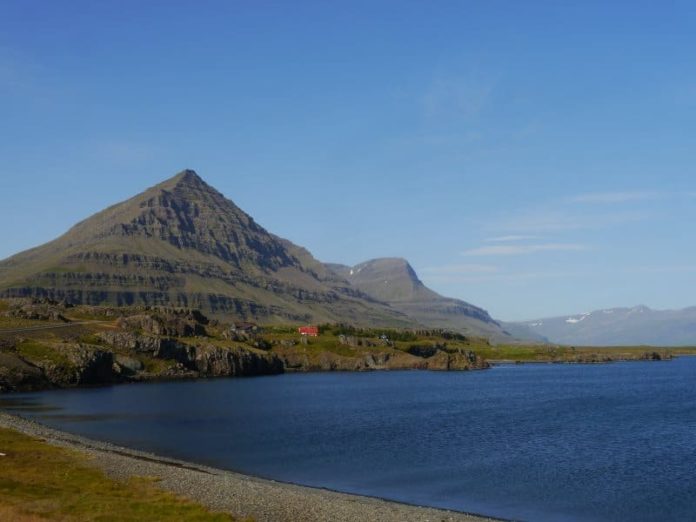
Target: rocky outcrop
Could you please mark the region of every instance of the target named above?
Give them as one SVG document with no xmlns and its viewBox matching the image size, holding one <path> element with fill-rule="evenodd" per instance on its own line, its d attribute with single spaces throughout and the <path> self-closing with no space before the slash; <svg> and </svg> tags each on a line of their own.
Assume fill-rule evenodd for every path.
<svg viewBox="0 0 696 522">
<path fill-rule="evenodd" d="M 660 361 L 661 360 L 671 360 L 673 356 L 669 353 L 664 352 L 662 353 L 653 351 L 651 352 L 645 352 L 641 357 L 642 360 Z"/>
<path fill-rule="evenodd" d="M 408 347 L 407 352 L 415 356 L 428 358 L 433 356 L 439 351 L 443 349 L 441 345 L 433 343 L 434 344 L 414 344 Z"/>
<path fill-rule="evenodd" d="M 48 381 L 54 386 L 61 387 L 96 384 L 107 384 L 115 381 L 117 376 L 114 370 L 114 357 L 113 353 L 95 346 L 78 344 L 52 347 L 64 360 L 46 359 L 40 359 L 35 363 L 43 372 Z"/>
<path fill-rule="evenodd" d="M 353 371 L 425 369 L 434 370 L 459 370 L 482 369 L 488 367 L 488 363 L 473 352 L 466 351 L 450 353 L 439 350 L 432 356 L 425 358 L 395 349 L 384 349 L 377 351 L 358 351 L 353 355 L 344 355 L 326 351 L 318 353 L 300 348 L 293 348 L 279 347 L 275 349 L 283 361 L 287 371 Z"/>
<path fill-rule="evenodd" d="M 55 321 L 68 322 L 63 313 L 69 305 L 48 299 L 14 299 L 9 302 L 11 308 L 1 314 L 2 316 L 30 320 Z"/>
<path fill-rule="evenodd" d="M 50 386 L 50 383 L 40 368 L 25 361 L 17 355 L 12 353 L 0 353 L 0 392 L 26 390 L 36 390 L 45 388 Z"/>
<path fill-rule="evenodd" d="M 228 348 L 209 345 L 196 346 L 193 363 L 196 369 L 201 375 L 212 376 L 245 376 L 266 375 L 283 373 L 284 367 L 282 360 L 275 355 L 241 347 Z"/>
<path fill-rule="evenodd" d="M 189 370 L 200 376 L 245 376 L 283 373 L 283 363 L 277 356 L 255 349 L 238 346 L 216 346 L 208 342 L 185 343 L 172 338 L 164 338 L 151 335 L 137 334 L 132 332 L 111 331 L 99 333 L 99 338 L 106 344 L 116 350 L 126 350 L 158 359 L 174 361 L 180 364 L 182 368 Z"/>
<path fill-rule="evenodd" d="M 134 315 L 120 318 L 116 324 L 120 327 L 126 329 L 141 331 L 147 334 L 162 336 L 183 337 L 204 336 L 206 333 L 204 325 L 208 323 L 207 318 L 197 311 L 187 311 L 183 312 L 165 311 L 165 312 L 142 314 Z"/>
<path fill-rule="evenodd" d="M 141 361 L 135 358 L 119 354 L 114 355 L 114 370 L 117 374 L 125 376 L 133 376 L 144 369 L 144 365 Z"/>
<path fill-rule="evenodd" d="M 426 359 L 427 369 L 432 370 L 441 370 L 445 371 L 460 370 L 485 369 L 489 367 L 488 362 L 473 352 L 465 350 L 452 352 L 438 350 L 434 355 Z"/>
<path fill-rule="evenodd" d="M 568 360 L 561 359 L 559 362 L 568 362 L 588 364 L 595 363 L 605 363 L 617 361 L 655 361 L 670 360 L 674 357 L 668 352 L 647 351 L 642 353 L 624 353 L 617 349 L 616 353 L 598 353 L 594 352 L 584 353 L 578 353 Z"/>
</svg>

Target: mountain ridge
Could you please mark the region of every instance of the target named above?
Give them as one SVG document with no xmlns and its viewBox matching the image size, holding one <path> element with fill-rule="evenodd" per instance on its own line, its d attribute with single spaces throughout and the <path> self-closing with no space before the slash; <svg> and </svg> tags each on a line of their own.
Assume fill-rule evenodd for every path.
<svg viewBox="0 0 696 522">
<path fill-rule="evenodd" d="M 645 345 L 668 346 L 681 346 L 696 345 L 696 306 L 669 310 L 654 310 L 642 304 L 631 307 L 606 308 L 579 314 L 558 316 L 513 323 L 524 327 L 554 343 L 590 346 Z M 517 336 L 524 338 L 523 331 L 517 331 Z"/>
</svg>

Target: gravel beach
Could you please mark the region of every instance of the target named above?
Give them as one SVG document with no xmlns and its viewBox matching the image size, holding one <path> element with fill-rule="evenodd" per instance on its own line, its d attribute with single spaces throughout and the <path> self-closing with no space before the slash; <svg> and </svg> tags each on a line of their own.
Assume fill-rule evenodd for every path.
<svg viewBox="0 0 696 522">
<path fill-rule="evenodd" d="M 41 424 L 12 415 L 0 412 L 0 425 L 43 440 L 50 444 L 73 449 L 88 455 L 92 464 L 113 478 L 124 479 L 133 476 L 159 477 L 158 485 L 162 488 L 193 500 L 213 510 L 228 512 L 240 517 L 251 517 L 257 521 L 365 521 L 369 520 L 393 522 L 412 521 L 480 521 L 493 519 L 457 512 L 414 506 L 367 497 L 277 482 L 172 459 L 92 440 L 50 428 Z"/>
</svg>

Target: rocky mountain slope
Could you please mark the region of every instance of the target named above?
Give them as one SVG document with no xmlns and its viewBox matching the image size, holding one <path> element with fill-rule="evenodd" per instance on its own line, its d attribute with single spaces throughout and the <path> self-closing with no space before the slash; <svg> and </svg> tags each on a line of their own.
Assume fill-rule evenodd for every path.
<svg viewBox="0 0 696 522">
<path fill-rule="evenodd" d="M 519 324 L 555 343 L 582 346 L 634 345 L 673 346 L 696 346 L 696 306 L 679 310 L 653 310 L 645 306 L 637 306 L 630 308 L 619 308 L 607 309 L 570 316 L 564 316 L 527 321 Z M 523 336 L 523 330 L 514 332 L 519 336 Z"/>
<path fill-rule="evenodd" d="M 370 325 L 408 326 L 412 321 L 403 314 L 359 292 L 312 257 L 309 252 L 268 232 L 232 202 L 206 183 L 194 171 L 186 170 L 126 201 L 115 205 L 79 223 L 55 240 L 0 262 L 0 297 L 42 297 L 82 304 L 133 305 L 159 305 L 198 308 L 212 315 L 227 315 L 264 322 L 346 321 Z"/>
<path fill-rule="evenodd" d="M 498 322 L 492 319 L 487 311 L 461 300 L 445 297 L 426 287 L 418 277 L 415 271 L 405 259 L 397 258 L 381 258 L 364 262 L 352 267 L 338 264 L 328 264 L 327 267 L 339 276 L 346 279 L 353 287 L 377 300 L 387 303 L 394 309 L 412 318 L 420 323 L 433 327 L 453 330 L 467 334 L 486 337 L 496 341 L 510 341 L 511 337 Z"/>
</svg>

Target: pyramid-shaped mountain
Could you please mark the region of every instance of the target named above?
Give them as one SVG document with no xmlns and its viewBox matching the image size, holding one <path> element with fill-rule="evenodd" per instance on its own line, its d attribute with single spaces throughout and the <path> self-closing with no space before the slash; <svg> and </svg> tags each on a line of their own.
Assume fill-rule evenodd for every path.
<svg viewBox="0 0 696 522">
<path fill-rule="evenodd" d="M 493 320 L 486 310 L 461 300 L 445 297 L 425 286 L 407 260 L 399 258 L 379 258 L 364 262 L 352 267 L 338 264 L 327 264 L 327 267 L 337 275 L 347 280 L 354 288 L 380 301 L 388 304 L 394 309 L 410 317 L 416 322 L 432 327 L 453 330 L 478 336 L 488 337 L 498 341 L 510 340 L 510 336 L 497 321 Z"/>
<path fill-rule="evenodd" d="M 44 297 L 84 304 L 135 305 L 161 305 L 199 308 L 213 315 L 227 315 L 267 322 L 310 321 L 348 321 L 369 325 L 407 326 L 411 321 L 403 314 L 359 292 L 301 248 L 268 232 L 232 202 L 202 180 L 194 171 L 186 170 L 132 198 L 108 208 L 79 223 L 58 239 L 0 262 L 0 297 Z"/>
</svg>

